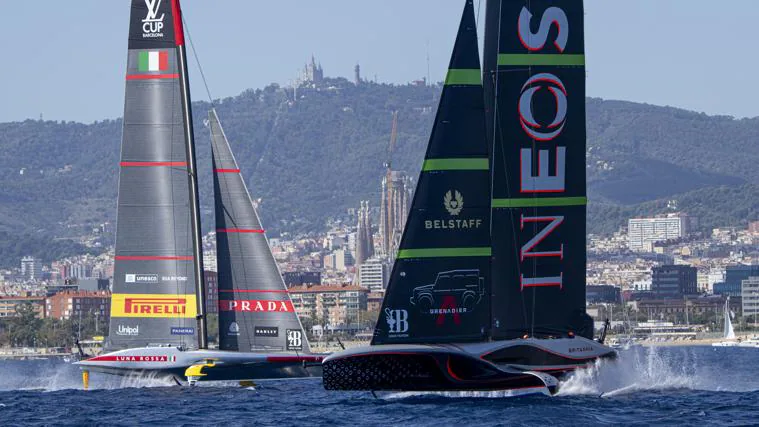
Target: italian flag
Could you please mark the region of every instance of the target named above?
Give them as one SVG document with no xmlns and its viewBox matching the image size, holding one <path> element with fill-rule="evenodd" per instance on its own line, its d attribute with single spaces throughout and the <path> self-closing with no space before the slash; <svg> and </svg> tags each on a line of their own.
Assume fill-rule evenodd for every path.
<svg viewBox="0 0 759 427">
<path fill-rule="evenodd" d="M 154 51 L 145 51 L 139 52 L 138 65 L 138 70 L 141 72 L 146 72 L 167 71 L 169 67 L 168 64 L 168 52 Z"/>
</svg>

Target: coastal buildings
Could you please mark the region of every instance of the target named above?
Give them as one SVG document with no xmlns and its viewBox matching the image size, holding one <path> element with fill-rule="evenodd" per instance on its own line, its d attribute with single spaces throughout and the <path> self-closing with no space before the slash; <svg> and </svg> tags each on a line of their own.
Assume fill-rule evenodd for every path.
<svg viewBox="0 0 759 427">
<path fill-rule="evenodd" d="M 357 214 L 357 229 L 355 237 L 355 249 L 354 251 L 356 264 L 361 264 L 374 255 L 374 244 L 372 232 L 372 226 L 370 214 L 369 201 L 360 201 L 361 206 Z"/>
<path fill-rule="evenodd" d="M 321 272 L 317 271 L 287 271 L 283 273 L 283 279 L 287 288 L 307 285 L 310 286 L 319 285 L 322 283 Z"/>
<path fill-rule="evenodd" d="M 621 302 L 620 288 L 612 285 L 588 285 L 586 288 L 586 301 L 589 303 L 608 303 L 617 304 Z"/>
<path fill-rule="evenodd" d="M 17 317 L 17 306 L 27 304 L 31 304 L 38 318 L 44 318 L 46 314 L 45 308 L 45 298 L 37 296 L 8 296 L 4 297 L 0 297 L 0 318 Z"/>
<path fill-rule="evenodd" d="M 693 295 L 697 294 L 697 268 L 685 265 L 664 265 L 653 269 L 651 290 L 658 299 L 668 299 L 681 298 L 687 295 Z"/>
<path fill-rule="evenodd" d="M 637 252 L 652 252 L 654 243 L 665 241 L 672 239 L 678 239 L 683 237 L 688 233 L 689 227 L 693 219 L 684 214 L 670 214 L 662 217 L 646 218 L 636 218 L 628 220 L 628 246 L 630 250 Z"/>
<path fill-rule="evenodd" d="M 42 275 L 42 262 L 40 259 L 30 256 L 26 256 L 21 259 L 21 274 L 24 279 L 30 281 L 36 281 L 40 279 Z"/>
<path fill-rule="evenodd" d="M 339 249 L 329 254 L 324 256 L 323 261 L 324 268 L 334 270 L 340 271 L 344 271 L 350 266 L 354 266 L 354 261 L 352 256 L 350 252 L 343 249 Z"/>
<path fill-rule="evenodd" d="M 357 323 L 359 319 L 359 311 L 366 311 L 368 290 L 362 287 L 353 285 L 333 286 L 321 285 L 323 286 L 306 286 L 289 288 L 289 292 L 295 309 L 299 316 L 312 319 L 315 324 L 328 325 L 335 327 L 346 326 L 352 323 Z"/>
<path fill-rule="evenodd" d="M 47 298 L 46 303 L 46 309 L 47 317 L 63 320 L 89 316 L 94 316 L 106 322 L 110 319 L 110 292 L 104 291 L 93 292 L 85 291 L 79 291 L 75 292 L 65 292 L 59 293 Z"/>
<path fill-rule="evenodd" d="M 752 276 L 742 281 L 742 314 L 753 321 L 753 323 L 757 323 L 757 318 L 759 315 L 759 276 Z"/>
<path fill-rule="evenodd" d="M 401 171 L 391 171 L 387 176 L 383 177 L 382 184 L 382 191 L 380 215 L 380 233 L 382 240 L 383 255 L 391 259 L 397 251 L 406 223 L 413 185 L 411 180 L 405 172 Z"/>
<path fill-rule="evenodd" d="M 390 266 L 378 258 L 371 258 L 358 266 L 358 285 L 367 289 L 371 292 L 382 292 L 386 289 L 389 278 L 389 274 Z"/>
<path fill-rule="evenodd" d="M 218 275 L 216 271 L 204 270 L 204 277 L 206 292 L 206 311 L 209 313 L 218 313 L 218 299 Z"/>
</svg>

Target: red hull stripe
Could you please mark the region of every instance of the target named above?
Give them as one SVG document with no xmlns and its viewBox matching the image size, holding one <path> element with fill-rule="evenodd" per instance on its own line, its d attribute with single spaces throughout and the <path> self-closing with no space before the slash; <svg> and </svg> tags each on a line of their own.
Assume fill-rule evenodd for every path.
<svg viewBox="0 0 759 427">
<path fill-rule="evenodd" d="M 240 169 L 214 169 L 214 172 L 217 173 L 240 173 Z"/>
<path fill-rule="evenodd" d="M 184 45 L 184 39 L 181 8 L 179 0 L 172 0 L 172 10 L 175 38 L 176 45 L 180 46 Z"/>
<path fill-rule="evenodd" d="M 186 167 L 188 163 L 184 162 L 120 162 L 120 166 L 125 167 L 156 167 L 160 166 L 181 167 Z"/>
<path fill-rule="evenodd" d="M 216 229 L 216 232 L 225 233 L 263 233 L 266 231 L 262 229 Z"/>
<path fill-rule="evenodd" d="M 153 356 L 135 355 L 137 356 L 99 356 L 85 360 L 91 362 L 167 362 L 172 361 L 169 357 L 165 355 Z"/>
<path fill-rule="evenodd" d="M 115 256 L 115 260 L 132 261 L 142 261 L 165 260 L 170 261 L 174 260 L 179 261 L 190 261 L 194 260 L 194 256 Z"/>
<path fill-rule="evenodd" d="M 223 293 L 288 293 L 288 291 L 286 290 L 225 290 L 219 289 L 218 292 Z"/>
<path fill-rule="evenodd" d="M 132 75 L 127 75 L 125 80 L 142 80 L 163 79 L 178 79 L 180 74 L 134 74 Z"/>
</svg>

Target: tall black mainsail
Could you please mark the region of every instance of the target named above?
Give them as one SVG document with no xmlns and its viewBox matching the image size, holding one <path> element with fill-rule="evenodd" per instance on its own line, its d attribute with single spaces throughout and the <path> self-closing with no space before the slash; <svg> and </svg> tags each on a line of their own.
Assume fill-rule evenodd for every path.
<svg viewBox="0 0 759 427">
<path fill-rule="evenodd" d="M 592 339 L 592 324 L 585 312 L 586 219 L 585 132 L 585 74 L 582 0 L 488 0 L 485 42 L 485 91 L 489 96 L 487 106 L 490 138 L 492 142 L 493 185 L 492 220 L 493 253 L 492 334 L 494 339 L 511 339 L 527 335 L 533 337 L 566 336 L 569 332 Z"/>
<path fill-rule="evenodd" d="M 483 93 L 473 3 L 468 0 L 463 14 L 445 83 L 411 209 L 381 311 L 372 344 L 475 341 L 487 338 L 490 320 L 489 294 L 490 290 L 490 179 L 485 132 Z"/>
<path fill-rule="evenodd" d="M 219 337 L 221 350 L 242 351 L 285 351 L 310 352 L 309 345 L 283 280 L 269 246 L 258 216 L 218 118 L 215 109 L 208 112 L 211 132 L 214 178 L 219 300 Z"/>
<path fill-rule="evenodd" d="M 115 262 L 109 341 L 108 347 L 113 350 L 159 344 L 190 348 L 205 347 L 205 332 L 202 321 L 198 323 L 195 316 L 203 316 L 203 285 L 200 270 L 200 243 L 193 139 L 182 24 L 178 0 L 132 0 L 129 37 L 123 134 L 121 154 Z"/>
</svg>

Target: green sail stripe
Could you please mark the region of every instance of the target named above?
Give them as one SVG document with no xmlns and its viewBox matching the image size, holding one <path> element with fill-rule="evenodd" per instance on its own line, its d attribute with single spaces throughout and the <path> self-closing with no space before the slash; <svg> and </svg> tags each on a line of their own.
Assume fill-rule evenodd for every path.
<svg viewBox="0 0 759 427">
<path fill-rule="evenodd" d="M 478 257 L 491 256 L 491 247 L 472 247 L 470 248 L 440 248 L 418 249 L 401 249 L 398 253 L 398 259 L 421 258 L 455 257 Z"/>
<path fill-rule="evenodd" d="M 541 207 L 575 206 L 583 206 L 587 205 L 587 197 L 565 197 L 561 198 L 525 198 L 503 199 L 493 199 L 492 204 L 492 208 L 518 208 Z"/>
<path fill-rule="evenodd" d="M 478 69 L 449 69 L 445 81 L 445 85 L 482 85 L 482 80 L 481 71 Z"/>
<path fill-rule="evenodd" d="M 487 158 L 447 158 L 445 159 L 428 159 L 424 161 L 423 172 L 432 171 L 457 170 L 489 170 L 489 163 Z"/>
<path fill-rule="evenodd" d="M 498 65 L 501 66 L 585 66 L 585 58 L 584 54 L 498 54 Z"/>
</svg>

